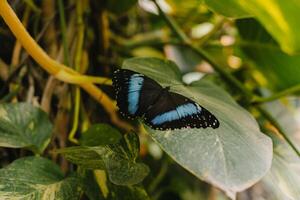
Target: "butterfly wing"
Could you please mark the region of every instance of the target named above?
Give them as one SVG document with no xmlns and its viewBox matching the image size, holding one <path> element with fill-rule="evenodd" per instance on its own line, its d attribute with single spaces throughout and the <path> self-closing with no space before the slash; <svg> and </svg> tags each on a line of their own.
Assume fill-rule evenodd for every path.
<svg viewBox="0 0 300 200">
<path fill-rule="evenodd" d="M 149 106 L 150 106 L 158 99 L 159 93 L 162 89 L 160 85 L 150 78 L 142 74 L 129 70 L 123 69 L 119 69 L 114 72 L 112 80 L 116 96 L 117 104 L 120 110 L 121 114 L 127 117 L 132 118 L 139 116 L 142 116 Z"/>
<path fill-rule="evenodd" d="M 153 106 L 146 112 L 144 117 L 146 124 L 155 129 L 163 130 L 185 128 L 189 127 L 192 128 L 205 128 L 210 127 L 215 128 L 219 127 L 219 122 L 215 116 L 206 109 L 201 106 L 195 102 L 179 94 L 171 92 L 165 92 Z"/>
</svg>

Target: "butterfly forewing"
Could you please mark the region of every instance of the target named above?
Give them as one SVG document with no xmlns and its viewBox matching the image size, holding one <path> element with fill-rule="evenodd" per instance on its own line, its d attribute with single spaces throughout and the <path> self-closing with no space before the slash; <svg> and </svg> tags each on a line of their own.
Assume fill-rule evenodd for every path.
<svg viewBox="0 0 300 200">
<path fill-rule="evenodd" d="M 116 96 L 117 104 L 120 110 L 121 114 L 130 118 L 132 118 L 143 115 L 147 108 L 155 102 L 159 95 L 158 91 L 163 90 L 161 86 L 153 80 L 147 77 L 142 74 L 129 70 L 121 69 L 123 70 L 115 70 L 113 77 L 113 84 Z"/>
</svg>

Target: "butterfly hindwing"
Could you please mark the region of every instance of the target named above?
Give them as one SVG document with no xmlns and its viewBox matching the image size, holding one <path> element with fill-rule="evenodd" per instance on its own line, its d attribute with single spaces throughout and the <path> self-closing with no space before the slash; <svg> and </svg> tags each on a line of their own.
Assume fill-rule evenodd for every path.
<svg viewBox="0 0 300 200">
<path fill-rule="evenodd" d="M 146 112 L 145 117 L 145 122 L 151 127 L 155 129 L 165 130 L 170 129 L 177 129 L 186 127 L 195 128 L 205 128 L 209 127 L 216 128 L 219 126 L 219 123 L 215 116 L 207 110 L 195 102 L 179 94 L 171 92 L 168 92 L 163 94 L 156 104 L 155 104 Z"/>
<path fill-rule="evenodd" d="M 162 89 L 160 85 L 153 80 L 142 74 L 129 70 L 121 69 L 123 70 L 115 70 L 113 77 L 113 83 L 116 95 L 117 104 L 119 108 L 121 113 L 125 116 L 132 118 L 142 115 L 149 106 L 154 103 L 157 98 L 159 94 L 156 92 Z"/>
</svg>

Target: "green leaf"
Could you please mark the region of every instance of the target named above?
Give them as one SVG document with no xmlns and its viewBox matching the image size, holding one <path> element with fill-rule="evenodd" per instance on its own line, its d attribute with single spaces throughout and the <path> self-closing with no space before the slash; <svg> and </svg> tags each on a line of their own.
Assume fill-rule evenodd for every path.
<svg viewBox="0 0 300 200">
<path fill-rule="evenodd" d="M 111 149 L 119 155 L 120 155 L 134 161 L 138 158 L 140 150 L 140 146 L 139 139 L 138 135 L 134 132 L 130 132 L 132 133 L 125 134 L 124 136 L 118 145 L 110 145 Z"/>
<path fill-rule="evenodd" d="M 290 148 L 285 141 L 281 140 L 277 137 L 274 137 L 274 143 L 278 144 L 274 146 L 274 154 L 271 169 L 267 174 L 252 190 L 256 190 L 256 186 L 258 188 L 261 194 L 265 194 L 264 196 L 266 200 L 298 200 L 300 195 L 300 176 L 299 172 L 300 162 L 299 158 Z M 245 194 L 248 195 L 250 191 L 245 191 Z M 256 200 L 255 196 L 252 197 Z"/>
<path fill-rule="evenodd" d="M 84 192 L 86 196 L 87 196 L 89 200 L 101 200 L 105 199 L 105 198 L 94 176 L 94 175 L 93 171 L 89 170 L 85 170 L 83 169 L 79 171 L 83 184 L 82 182 Z M 107 183 L 106 180 L 103 180 L 104 183 Z"/>
<path fill-rule="evenodd" d="M 110 147 L 114 153 L 110 155 L 106 162 L 106 166 L 108 173 L 110 179 L 112 183 L 119 185 L 130 185 L 138 183 L 150 172 L 148 166 L 142 163 L 137 163 L 136 160 L 139 154 L 139 145 L 140 147 L 138 135 L 133 132 L 131 133 L 125 134 L 119 145 L 111 145 Z"/>
<path fill-rule="evenodd" d="M 56 150 L 55 153 L 59 153 L 64 155 L 67 160 L 86 169 L 103 169 L 105 168 L 105 164 L 103 160 L 101 155 L 104 155 L 108 153 L 106 148 L 101 146 L 95 147 L 79 146 L 75 146 L 77 147 L 70 147 L 62 149 Z"/>
<path fill-rule="evenodd" d="M 300 196 L 300 181 L 299 168 L 300 166 L 299 157 L 293 153 L 287 145 L 283 145 L 281 144 L 276 147 L 274 151 L 274 155 L 271 169 L 266 176 L 262 179 L 262 183 L 265 189 L 271 194 L 269 199 L 276 200 L 288 199 L 293 200 L 297 200 Z"/>
<path fill-rule="evenodd" d="M 3 169 L 0 169 L 0 199 L 17 199 L 28 200 L 37 199 L 54 200 L 52 199 L 63 200 L 67 199 L 70 200 L 75 200 L 79 199 L 81 191 L 79 179 L 75 177 L 70 177 L 64 178 L 63 174 L 57 165 L 52 162 L 51 161 L 41 157 L 26 157 L 17 160 Z"/>
<path fill-rule="evenodd" d="M 139 183 L 148 175 L 149 171 L 149 170 L 148 166 L 142 163 L 136 163 L 128 160 L 122 159 L 117 155 L 111 155 L 106 162 L 106 167 L 109 178 L 111 182 L 117 185 L 133 185 Z"/>
<path fill-rule="evenodd" d="M 92 171 L 85 171 L 85 173 L 83 176 L 83 182 L 84 191 L 89 198 L 91 200 L 99 200 L 103 199 L 116 200 L 150 200 L 149 196 L 148 195 L 143 187 L 137 185 L 135 186 L 121 186 L 110 183 L 112 182 L 106 181 L 105 183 L 107 187 L 108 191 L 107 197 L 105 198 L 102 193 L 100 189 L 99 183 L 96 180 Z"/>
<path fill-rule="evenodd" d="M 47 114 L 40 109 L 29 104 L 25 103 L 19 103 L 15 104 L 0 104 L 0 146 L 4 147 L 19 148 L 23 148 L 25 147 L 36 153 L 42 153 L 47 146 L 50 141 L 51 134 L 52 130 L 52 125 L 49 120 Z"/>
<path fill-rule="evenodd" d="M 166 0 L 167 5 L 170 6 L 170 9 L 172 13 L 172 15 L 176 16 L 177 20 L 181 21 L 179 22 L 184 22 L 185 19 L 185 23 L 194 23 L 198 21 L 200 20 L 198 19 L 203 19 L 203 16 L 195 15 L 191 15 L 189 14 L 193 12 L 202 11 L 203 9 L 203 5 L 201 9 L 201 6 L 204 0 L 184 0 L 186 1 L 178 0 Z"/>
<path fill-rule="evenodd" d="M 138 136 L 134 133 L 130 133 L 125 135 L 122 139 L 119 144 L 109 145 L 104 146 L 86 147 L 88 146 L 71 147 L 63 149 L 58 150 L 57 153 L 61 153 L 65 156 L 67 160 L 88 169 L 104 169 L 107 171 L 110 181 L 115 184 L 120 185 L 131 185 L 136 184 L 142 181 L 149 172 L 148 166 L 142 163 L 136 162 L 139 150 L 139 143 Z"/>
<path fill-rule="evenodd" d="M 88 130 L 83 133 L 81 139 L 80 138 L 81 145 L 86 146 L 100 146 L 110 144 L 114 144 L 118 142 L 121 138 L 122 137 L 120 133 L 117 129 L 113 128 L 110 126 L 106 124 L 93 124 Z"/>
<path fill-rule="evenodd" d="M 286 98 L 283 100 L 278 100 L 262 104 L 263 108 L 266 109 L 273 118 L 274 120 L 275 118 L 277 122 L 281 127 L 282 129 L 287 135 L 296 147 L 298 149 L 300 149 L 300 139 L 298 135 L 300 130 L 300 127 L 298 121 L 298 117 L 300 113 L 299 107 L 298 104 L 298 99 L 296 98 Z M 276 146 L 277 142 L 279 142 L 273 139 L 273 146 Z M 287 147 L 287 149 L 292 150 L 291 147 Z M 277 137 L 275 133 L 275 138 L 279 138 Z M 272 135 L 274 136 L 274 132 Z M 282 141 L 278 141 L 280 142 L 282 143 Z"/>
<path fill-rule="evenodd" d="M 119 199 L 126 200 L 150 200 L 150 198 L 146 192 L 145 189 L 140 186 L 125 186 L 127 187 L 121 186 L 116 186 L 113 188 L 113 192 L 111 195 L 111 199 L 114 200 L 121 200 Z"/>
<path fill-rule="evenodd" d="M 284 51 L 289 54 L 300 53 L 300 29 L 296 27 L 298 27 L 300 16 L 299 11 L 300 7 L 300 3 L 297 1 L 290 1 L 270 0 L 266 1 L 258 0 L 232 0 L 226 1 L 210 0 L 206 0 L 206 3 L 214 10 L 223 14 L 227 16 L 236 17 L 245 17 L 245 15 L 240 11 L 244 11 L 257 19 L 276 40 Z M 236 10 L 237 12 L 233 11 Z"/>
<path fill-rule="evenodd" d="M 279 90 L 285 89 L 300 83 L 300 68 L 298 67 L 300 64 L 300 56 L 296 55 L 292 56 L 282 52 L 278 45 L 256 20 L 252 19 L 242 19 L 237 21 L 237 25 L 243 44 L 242 48 L 248 57 L 255 63 L 257 68 L 264 76 L 267 82 L 271 88 Z"/>
<path fill-rule="evenodd" d="M 220 122 L 220 127 L 216 129 L 209 128 L 205 129 L 182 129 L 171 131 L 157 131 L 145 126 L 149 133 L 172 158 L 182 166 L 199 178 L 212 184 L 224 190 L 230 197 L 234 198 L 236 192 L 241 191 L 249 187 L 263 177 L 270 168 L 272 157 L 272 143 L 270 138 L 261 133 L 257 124 L 251 115 L 237 104 L 234 101 L 227 93 L 220 88 L 210 83 L 203 81 L 195 82 L 188 86 L 184 86 L 181 81 L 181 76 L 175 64 L 169 61 L 152 58 L 133 58 L 126 60 L 123 64 L 123 68 L 128 69 L 142 73 L 157 81 L 164 87 L 171 86 L 171 91 L 178 93 L 192 99 L 210 111 L 217 117 Z"/>
<path fill-rule="evenodd" d="M 245 17 L 249 17 L 250 15 L 248 12 L 243 9 L 240 5 L 237 0 L 228 0 L 225 2 L 226 1 L 214 0 L 204 0 L 208 7 L 215 12 L 219 13 L 225 16 L 230 17 L 238 18 Z"/>
</svg>

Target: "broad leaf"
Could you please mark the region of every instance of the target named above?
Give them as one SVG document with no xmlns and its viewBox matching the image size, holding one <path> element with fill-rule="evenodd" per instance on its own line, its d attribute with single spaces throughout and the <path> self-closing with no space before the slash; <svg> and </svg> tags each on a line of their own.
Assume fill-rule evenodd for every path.
<svg viewBox="0 0 300 200">
<path fill-rule="evenodd" d="M 290 97 L 292 98 L 287 98 L 270 102 L 265 103 L 262 105 L 269 113 L 278 123 L 288 136 L 296 147 L 296 148 L 300 149 L 300 139 L 299 135 L 300 129 L 300 125 L 298 122 L 298 117 L 300 114 L 300 112 L 297 98 Z M 274 147 L 277 141 L 277 140 L 273 140 L 274 146 L 273 144 Z M 288 150 L 292 150 L 291 148 L 287 146 Z M 285 149 L 281 147 L 280 150 L 281 150 Z M 278 141 L 281 142 L 282 144 L 282 141 Z"/>
<path fill-rule="evenodd" d="M 208 6 L 210 6 L 214 10 L 226 16 L 235 17 L 244 17 L 248 14 L 256 18 L 268 31 L 278 42 L 283 50 L 289 54 L 296 53 L 300 53 L 300 29 L 296 28 L 298 25 L 300 19 L 300 15 L 299 11 L 300 7 L 300 3 L 297 1 L 290 1 L 270 0 L 266 1 L 260 0 L 229 0 L 225 1 L 213 0 L 205 0 Z"/>
<path fill-rule="evenodd" d="M 103 155 L 107 154 L 107 149 L 101 146 L 97 147 L 77 146 L 75 147 L 70 147 L 62 149 L 57 150 L 54 152 L 63 154 L 67 160 L 86 169 L 103 169 L 105 168 L 105 164 L 103 160 L 101 155 Z"/>
<path fill-rule="evenodd" d="M 267 175 L 262 179 L 262 183 L 265 189 L 271 194 L 269 200 L 280 200 L 284 199 L 297 200 L 300 196 L 300 177 L 299 173 L 300 165 L 299 157 L 294 154 L 287 145 L 281 145 L 274 149 L 274 156 L 271 169 Z M 288 151 L 284 152 L 286 148 Z"/>
<path fill-rule="evenodd" d="M 140 150 L 140 146 L 139 139 L 138 135 L 136 133 L 132 132 L 133 133 L 125 134 L 124 136 L 118 145 L 110 145 L 111 149 L 119 155 L 134 161 L 138 158 Z"/>
<path fill-rule="evenodd" d="M 15 161 L 11 164 L 4 168 L 0 170 L 0 199 L 18 199 L 27 200 L 38 199 L 51 200 L 55 199 L 62 200 L 75 200 L 79 199 L 81 191 L 79 179 L 75 177 L 69 177 L 65 178 L 59 167 L 49 160 L 39 157 L 25 157 Z"/>
<path fill-rule="evenodd" d="M 47 146 L 50 141 L 51 134 L 52 130 L 52 125 L 49 120 L 47 114 L 40 109 L 29 104 L 25 103 L 17 103 L 15 104 L 0 104 L 0 146 L 5 147 L 17 148 L 21 148 L 25 147 L 37 153 L 41 153 Z"/>
<path fill-rule="evenodd" d="M 121 138 L 122 137 L 119 131 L 110 126 L 106 124 L 93 124 L 88 130 L 83 133 L 81 139 L 80 137 L 80 141 L 81 145 L 86 146 L 98 146 L 110 144 L 114 144 L 118 142 Z"/>
<path fill-rule="evenodd" d="M 278 45 L 256 20 L 252 19 L 243 19 L 237 21 L 237 26 L 239 30 L 243 44 L 242 48 L 250 59 L 255 63 L 257 68 L 261 71 L 268 81 L 267 81 L 270 87 L 275 89 L 280 90 L 293 86 L 300 83 L 300 56 L 296 55 L 292 56 L 282 52 Z"/>
<path fill-rule="evenodd" d="M 101 184 L 105 184 L 107 191 L 105 192 L 106 198 L 104 197 L 103 192 L 100 188 L 101 188 L 98 182 L 97 181 L 96 174 L 91 171 L 85 171 L 83 177 L 83 183 L 84 191 L 89 198 L 91 200 L 100 200 L 104 199 L 115 200 L 150 200 L 150 199 L 144 188 L 140 186 L 121 186 L 113 184 L 107 180 L 103 181 L 103 177 L 101 177 L 103 182 Z"/>
<path fill-rule="evenodd" d="M 120 185 L 131 185 L 136 184 L 142 181 L 149 172 L 148 166 L 142 163 L 136 161 L 138 155 L 139 149 L 139 143 L 138 136 L 134 133 L 126 134 L 119 144 L 110 145 L 102 146 L 92 146 L 94 147 L 85 146 L 71 147 L 63 149 L 58 150 L 57 152 L 63 154 L 69 161 L 81 166 L 82 167 L 88 169 L 104 169 L 107 171 L 110 181 L 115 184 Z"/>
<path fill-rule="evenodd" d="M 119 185 L 130 185 L 135 184 L 141 182 L 144 178 L 149 172 L 148 166 L 142 163 L 135 162 L 139 154 L 139 145 L 140 147 L 138 135 L 134 132 L 124 135 L 123 139 L 121 140 L 119 145 L 109 145 L 113 153 L 109 155 L 106 161 L 106 168 L 108 172 L 109 177 L 112 183 Z"/>
<path fill-rule="evenodd" d="M 150 198 L 143 187 L 139 186 L 118 186 L 116 187 L 117 186 L 113 187 L 113 192 L 111 195 L 111 199 L 114 200 L 121 200 L 119 199 L 126 200 L 150 200 Z"/>
<path fill-rule="evenodd" d="M 195 82 L 188 86 L 184 86 L 181 81 L 181 76 L 179 71 L 175 64 L 169 61 L 152 58 L 133 58 L 125 61 L 122 67 L 142 73 L 157 81 L 164 87 L 171 86 L 171 91 L 179 93 L 192 99 L 209 110 L 217 117 L 220 122 L 220 127 L 216 129 L 209 128 L 205 129 L 183 129 L 171 131 L 157 131 L 145 126 L 149 133 L 172 158 L 185 168 L 196 176 L 222 189 L 233 199 L 236 192 L 241 191 L 249 187 L 263 177 L 270 168 L 272 157 L 272 143 L 270 138 L 261 133 L 256 122 L 248 112 L 235 103 L 233 99 L 224 91 L 213 84 L 203 81 Z"/>
<path fill-rule="evenodd" d="M 259 194 L 253 194 L 252 199 L 259 199 L 263 195 L 265 200 L 298 200 L 300 195 L 300 177 L 299 173 L 300 167 L 300 163 L 299 158 L 284 141 L 279 141 L 277 137 L 274 142 L 277 144 L 274 148 L 274 154 L 271 169 L 263 179 L 251 189 L 255 192 L 256 188 L 260 191 Z M 247 196 L 249 193 L 249 191 L 244 191 L 246 192 L 240 193 L 239 197 Z"/>
<path fill-rule="evenodd" d="M 111 182 L 117 185 L 133 185 L 139 183 L 148 175 L 149 171 L 149 170 L 148 166 L 142 163 L 137 163 L 122 159 L 116 155 L 111 155 L 106 162 L 106 168 L 109 178 Z"/>
<path fill-rule="evenodd" d="M 225 2 L 226 1 L 214 0 L 204 0 L 208 7 L 212 9 L 214 11 L 228 17 L 238 17 L 236 18 L 246 17 L 250 16 L 250 14 L 242 8 L 239 4 L 237 0 L 228 0 Z"/>
<path fill-rule="evenodd" d="M 273 137 L 274 149 L 274 153 L 272 165 L 270 170 L 267 174 L 262 180 L 258 186 L 261 190 L 262 188 L 267 195 L 268 193 L 266 200 L 280 200 L 284 199 L 293 200 L 297 200 L 300 195 L 300 173 L 300 160 L 296 153 L 292 149 L 283 138 L 276 136 Z M 299 132 L 299 125 L 296 120 L 295 116 L 299 113 L 297 102 L 294 106 L 295 101 L 291 99 L 285 101 L 284 105 L 282 102 L 278 101 L 270 102 L 263 105 L 269 112 L 277 121 L 286 133 L 297 147 L 299 150 L 300 146 L 298 134 Z"/>
<path fill-rule="evenodd" d="M 106 195 L 107 197 L 107 192 L 105 189 L 105 195 L 103 193 L 101 190 L 101 188 L 98 184 L 94 175 L 93 171 L 89 170 L 85 170 L 83 169 L 79 172 L 82 179 L 83 185 L 83 189 L 85 194 L 88 198 L 90 200 L 102 200 L 106 198 L 104 196 Z M 106 185 L 105 186 L 106 190 L 108 188 L 107 185 L 107 180 L 105 179 L 101 181 L 103 181 Z"/>
</svg>

